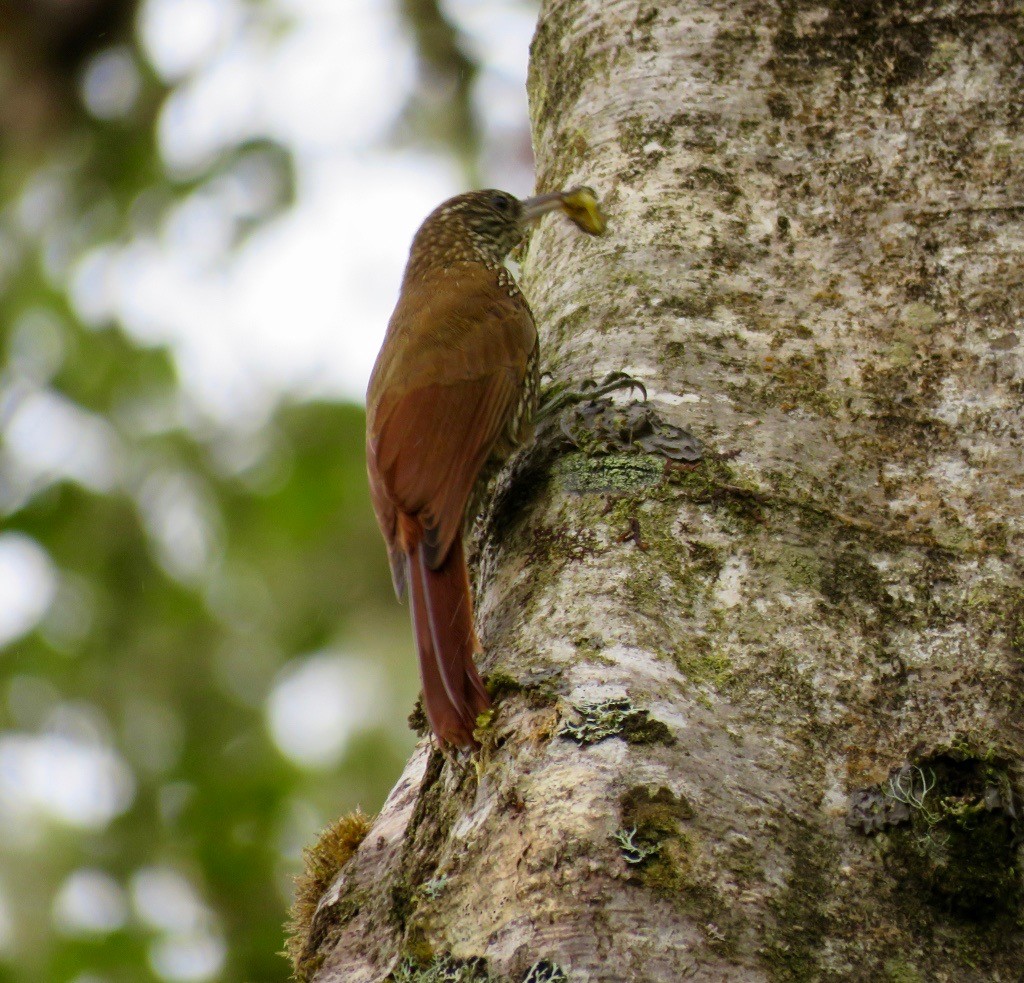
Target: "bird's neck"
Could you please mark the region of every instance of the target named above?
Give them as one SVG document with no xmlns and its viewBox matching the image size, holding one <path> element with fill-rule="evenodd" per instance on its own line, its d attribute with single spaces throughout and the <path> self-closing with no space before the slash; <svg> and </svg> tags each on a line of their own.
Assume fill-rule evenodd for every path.
<svg viewBox="0 0 1024 983">
<path fill-rule="evenodd" d="M 405 275 L 407 279 L 420 279 L 430 272 L 465 264 L 478 264 L 496 271 L 504 269 L 504 257 L 484 238 L 462 228 L 451 228 L 449 223 L 442 226 L 426 226 L 418 232 L 413 242 Z"/>
</svg>

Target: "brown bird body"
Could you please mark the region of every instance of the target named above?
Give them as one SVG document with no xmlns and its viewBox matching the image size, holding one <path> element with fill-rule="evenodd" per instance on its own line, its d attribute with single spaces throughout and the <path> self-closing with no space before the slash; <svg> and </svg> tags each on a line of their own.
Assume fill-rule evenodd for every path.
<svg viewBox="0 0 1024 983">
<path fill-rule="evenodd" d="M 433 732 L 443 744 L 472 745 L 476 717 L 491 704 L 473 660 L 478 649 L 462 536 L 467 504 L 486 465 L 500 462 L 531 435 L 538 388 L 537 334 L 531 311 L 503 261 L 520 240 L 526 223 L 553 209 L 565 207 L 565 196 L 559 193 L 521 202 L 504 192 L 484 191 L 461 195 L 441 205 L 424 222 L 414 239 L 397 304 L 370 380 L 367 396 L 367 463 L 372 503 L 388 548 L 396 593 L 409 596 L 420 666 L 425 710 Z"/>
</svg>

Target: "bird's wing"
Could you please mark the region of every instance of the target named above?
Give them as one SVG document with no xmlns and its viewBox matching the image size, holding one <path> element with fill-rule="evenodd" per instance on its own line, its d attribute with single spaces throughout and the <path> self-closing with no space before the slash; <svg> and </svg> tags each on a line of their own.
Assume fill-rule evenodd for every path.
<svg viewBox="0 0 1024 983">
<path fill-rule="evenodd" d="M 370 388 L 368 400 L 368 465 L 379 495 L 398 511 L 419 520 L 428 564 L 434 569 L 443 561 L 462 522 L 467 501 L 479 473 L 521 395 L 528 359 L 537 338 L 532 316 L 518 291 L 510 291 L 494 272 L 483 267 L 461 274 L 455 290 L 450 283 L 418 285 L 418 289 L 405 291 L 394 316 Z"/>
<path fill-rule="evenodd" d="M 366 450 L 368 481 L 371 502 L 380 528 L 387 544 L 394 589 L 397 597 L 401 600 L 405 597 L 407 586 L 407 572 L 404 552 L 399 542 L 397 509 L 392 501 L 377 469 L 371 440 L 368 433 L 366 443 Z"/>
</svg>

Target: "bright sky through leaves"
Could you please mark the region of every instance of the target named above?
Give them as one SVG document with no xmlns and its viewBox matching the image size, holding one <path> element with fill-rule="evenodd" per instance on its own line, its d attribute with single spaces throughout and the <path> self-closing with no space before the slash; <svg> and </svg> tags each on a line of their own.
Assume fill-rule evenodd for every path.
<svg viewBox="0 0 1024 983">
<path fill-rule="evenodd" d="M 282 8 L 294 20 L 282 42 L 270 25 L 234 0 L 148 0 L 141 21 L 141 35 L 152 63 L 168 80 L 185 80 L 165 106 L 160 122 L 161 148 L 169 167 L 188 174 L 203 166 L 224 146 L 247 137 L 272 136 L 295 154 L 298 196 L 293 209 L 257 232 L 238 251 L 229 252 L 234 204 L 230 194 L 194 196 L 176 209 L 155 239 L 141 238 L 118 250 L 98 249 L 83 259 L 76 270 L 73 295 L 81 317 L 98 323 L 113 314 L 146 343 L 171 343 L 189 389 L 212 415 L 235 422 L 262 418 L 268 399 L 282 392 L 360 399 L 395 298 L 410 239 L 420 221 L 439 201 L 461 190 L 457 169 L 445 159 L 385 150 L 386 137 L 414 81 L 413 54 L 390 5 L 376 0 L 289 0 Z M 508 122 L 525 116 L 524 80 L 531 14 L 518 4 L 475 5 L 452 4 L 486 68 L 479 88 L 486 93 L 488 121 Z M 116 91 L 104 94 L 94 82 L 92 100 L 104 106 L 117 104 L 130 81 L 105 54 L 102 71 Z"/>
</svg>

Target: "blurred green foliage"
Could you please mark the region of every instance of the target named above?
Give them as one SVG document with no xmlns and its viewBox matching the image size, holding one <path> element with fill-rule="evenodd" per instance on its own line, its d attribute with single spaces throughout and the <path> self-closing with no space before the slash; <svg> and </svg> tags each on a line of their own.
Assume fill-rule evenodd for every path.
<svg viewBox="0 0 1024 983">
<path fill-rule="evenodd" d="M 404 613 L 394 603 L 361 475 L 362 412 L 357 407 L 319 404 L 283 408 L 272 422 L 275 466 L 266 486 L 219 473 L 202 443 L 185 432 L 168 433 L 129 448 L 155 468 L 171 468 L 200 483 L 220 530 L 216 553 L 194 583 L 183 583 L 164 570 L 132 497 L 121 491 L 100 494 L 63 481 L 49 485 L 4 520 L 4 528 L 22 531 L 41 543 L 68 582 L 86 587 L 78 624 L 58 625 L 63 612 L 53 609 L 36 630 L 3 652 L 6 702 L 0 708 L 3 727 L 45 729 L 59 704 L 93 709 L 102 733 L 129 763 L 137 786 L 131 807 L 103 830 L 79 836 L 53 825 L 28 855 L 8 857 L 2 882 L 18 926 L 25 920 L 44 924 L 63 877 L 78 867 L 100 867 L 126 887 L 141 868 L 167 865 L 183 873 L 215 914 L 230 947 L 223 979 L 282 980 L 281 926 L 297 850 L 321 825 L 353 806 L 377 807 L 397 775 L 413 740 L 402 727 L 416 684 L 405 647 Z M 333 647 L 356 652 L 380 666 L 385 681 L 399 682 L 395 699 L 382 701 L 377 728 L 359 734 L 337 765 L 311 773 L 294 766 L 275 748 L 266 723 L 266 701 L 279 671 L 290 657 Z M 132 927 L 84 942 L 50 933 L 27 951 L 15 950 L 22 980 L 71 980 L 68 965 L 104 971 L 107 980 L 149 979 L 138 957 L 151 930 Z M 15 703 L 27 680 L 46 681 L 52 700 L 32 709 L 33 721 Z"/>
<path fill-rule="evenodd" d="M 42 809 L 0 817 L 0 980 L 15 983 L 129 983 L 188 977 L 188 965 L 169 972 L 160 953 L 190 931 L 225 943 L 221 980 L 255 982 L 287 979 L 281 929 L 301 851 L 319 828 L 357 805 L 375 811 L 394 782 L 414 742 L 404 722 L 418 688 L 405 611 L 396 604 L 364 481 L 362 408 L 323 402 L 280 406 L 258 430 L 223 429 L 186 406 L 170 352 L 141 344 L 112 323 L 84 326 L 69 301 L 68 271 L 89 248 L 124 237 L 142 221 L 155 226 L 177 200 L 255 161 L 276 179 L 260 213 L 238 223 L 238 238 L 287 208 L 293 193 L 289 153 L 269 141 L 248 141 L 230 148 L 200 174 L 172 178 L 160 161 L 154 123 L 170 88 L 148 68 L 134 36 L 134 0 L 17 0 L 0 17 L 0 534 L 21 533 L 45 550 L 56 572 L 57 593 L 35 628 L 0 650 L 0 743 L 51 737 L 111 750 L 128 769 L 123 803 L 109 822 L 63 820 Z M 285 668 L 318 651 L 345 653 L 362 661 L 379 685 L 377 703 L 336 760 L 317 768 L 299 766 L 274 745 L 267 704 Z M 5 443 L 5 429 L 26 401 L 43 397 L 87 418 L 105 435 L 109 472 L 99 480 L 74 480 L 59 470 L 26 473 Z M 428 71 L 448 78 L 457 93 L 456 151 L 468 160 L 476 151 L 468 99 L 472 69 L 434 3 L 404 3 Z M 78 89 L 89 59 L 117 44 L 131 54 L 141 85 L 129 117 L 102 120 L 84 111 Z M 92 928 L 62 926 L 58 911 L 71 876 L 86 870 L 113 887 L 113 907 L 94 896 L 99 923 Z M 201 914 L 183 915 L 161 873 L 171 872 L 190 888 Z M 23 215 L 42 188 L 55 199 L 36 221 Z M 146 901 L 146 884 L 157 883 L 156 915 Z"/>
</svg>

